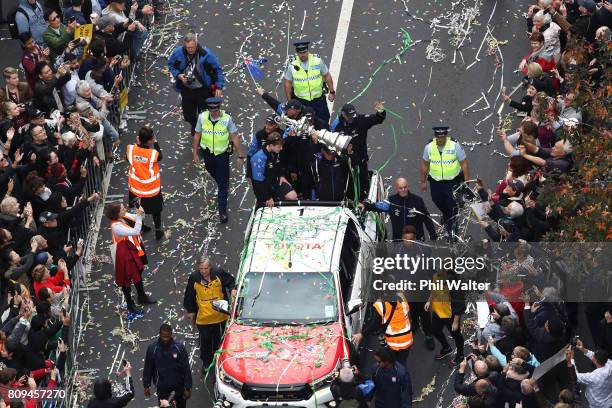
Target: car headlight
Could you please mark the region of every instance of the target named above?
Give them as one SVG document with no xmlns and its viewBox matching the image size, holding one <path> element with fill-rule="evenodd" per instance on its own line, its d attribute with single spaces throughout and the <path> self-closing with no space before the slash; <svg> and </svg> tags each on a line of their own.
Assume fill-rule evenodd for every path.
<svg viewBox="0 0 612 408">
<path fill-rule="evenodd" d="M 218 379 L 224 383 L 225 384 L 237 389 L 241 389 L 243 384 L 229 375 L 224 371 L 222 367 L 219 367 L 218 372 Z"/>
<path fill-rule="evenodd" d="M 341 361 L 339 360 L 336 365 L 336 366 L 331 372 L 324 376 L 312 382 L 311 387 L 315 392 L 326 387 L 329 387 L 335 378 L 336 374 L 341 366 Z"/>
</svg>

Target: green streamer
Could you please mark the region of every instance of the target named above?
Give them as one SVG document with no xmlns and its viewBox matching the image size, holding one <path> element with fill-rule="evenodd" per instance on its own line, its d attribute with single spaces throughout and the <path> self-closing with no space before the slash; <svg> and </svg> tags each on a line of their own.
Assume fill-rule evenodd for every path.
<svg viewBox="0 0 612 408">
<path fill-rule="evenodd" d="M 378 172 L 380 173 L 390 162 L 392 158 L 396 155 L 398 146 L 396 132 L 394 125 L 391 124 L 390 127 L 392 131 L 393 139 L 394 144 L 392 153 L 383 164 L 382 166 L 378 168 Z"/>
</svg>

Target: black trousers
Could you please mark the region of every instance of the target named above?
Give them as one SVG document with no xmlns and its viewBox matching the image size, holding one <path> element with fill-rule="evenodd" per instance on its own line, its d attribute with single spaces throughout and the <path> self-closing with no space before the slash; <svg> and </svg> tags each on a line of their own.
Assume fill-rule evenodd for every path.
<svg viewBox="0 0 612 408">
<path fill-rule="evenodd" d="M 186 408 L 186 401 L 183 397 L 184 388 L 183 384 L 175 387 L 157 387 L 157 394 L 158 400 L 168 399 L 170 395 L 174 390 L 174 400 L 176 404 L 176 408 Z"/>
<path fill-rule="evenodd" d="M 396 361 L 402 365 L 407 369 L 408 369 L 407 363 L 408 355 L 409 357 L 410 348 L 409 348 L 401 350 L 397 351 L 398 350 L 392 350 L 395 356 Z"/>
<path fill-rule="evenodd" d="M 456 331 L 451 331 L 452 323 L 452 318 L 441 318 L 434 313 L 431 313 L 432 319 L 432 329 L 433 335 L 441 344 L 443 349 L 449 349 L 450 346 L 443 332 L 443 328 L 447 327 L 452 336 L 456 346 L 458 355 L 463 355 L 464 345 L 464 340 L 463 336 L 461 332 L 461 325 L 459 325 L 459 329 Z"/>
<path fill-rule="evenodd" d="M 197 325 L 199 333 L 200 347 L 200 357 L 203 363 L 203 368 L 206 368 L 213 362 L 214 354 L 220 345 L 222 336 L 225 329 L 225 322 L 206 325 Z"/>
<path fill-rule="evenodd" d="M 198 114 L 206 108 L 205 100 L 208 98 L 213 96 L 211 90 L 207 87 L 202 87 L 197 89 L 193 89 L 182 87 L 181 92 L 181 104 L 184 120 L 190 124 L 191 128 L 191 132 L 193 135 L 197 122 Z"/>
<path fill-rule="evenodd" d="M 353 167 L 353 172 L 352 176 L 353 184 L 353 189 L 349 193 L 351 197 L 354 197 L 356 190 L 358 193 L 360 202 L 366 199 L 369 189 L 370 181 L 370 177 L 367 162 L 363 162 L 354 166 Z"/>
<path fill-rule="evenodd" d="M 447 180 L 437 181 L 429 178 L 429 181 L 432 200 L 442 214 L 442 222 L 449 233 L 455 228 L 453 228 L 455 221 L 454 217 L 458 211 L 457 204 L 453 195 L 454 190 L 463 180 L 463 175 L 461 174 L 452 180 Z"/>
<path fill-rule="evenodd" d="M 156 230 L 161 230 L 162 226 L 161 213 L 163 209 L 163 197 L 161 192 L 157 195 L 153 197 L 139 197 L 135 196 L 132 192 L 128 190 L 128 205 L 130 209 L 135 207 L 136 201 L 139 200 L 141 205 L 145 211 L 146 214 L 151 214 L 153 219 Z"/>
<path fill-rule="evenodd" d="M 425 302 L 410 302 L 410 308 L 411 324 L 413 333 L 421 327 L 425 336 L 432 336 L 431 319 L 431 312 L 424 310 Z"/>
</svg>

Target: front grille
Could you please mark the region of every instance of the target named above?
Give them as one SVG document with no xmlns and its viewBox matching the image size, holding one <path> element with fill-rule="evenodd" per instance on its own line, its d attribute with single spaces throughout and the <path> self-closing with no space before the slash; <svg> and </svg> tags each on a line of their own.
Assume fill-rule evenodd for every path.
<svg viewBox="0 0 612 408">
<path fill-rule="evenodd" d="M 244 400 L 263 402 L 268 401 L 278 402 L 276 401 L 293 401 L 308 400 L 312 395 L 312 390 L 309 384 L 296 384 L 280 385 L 277 390 L 277 385 L 272 385 L 245 383 L 241 390 L 241 394 Z"/>
</svg>

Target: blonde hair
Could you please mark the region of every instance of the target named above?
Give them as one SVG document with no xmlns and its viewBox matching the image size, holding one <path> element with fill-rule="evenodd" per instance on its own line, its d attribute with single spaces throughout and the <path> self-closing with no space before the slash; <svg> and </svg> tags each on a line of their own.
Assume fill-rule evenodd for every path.
<svg viewBox="0 0 612 408">
<path fill-rule="evenodd" d="M 14 205 L 18 203 L 17 199 L 13 197 L 5 197 L 0 203 L 0 212 L 4 214 L 9 214 L 9 212 Z"/>
<path fill-rule="evenodd" d="M 526 362 L 528 362 L 531 358 L 531 354 L 528 349 L 522 346 L 516 346 L 513 350 L 512 354 L 513 356 L 521 359 Z"/>
<path fill-rule="evenodd" d="M 47 269 L 45 265 L 36 265 L 32 271 L 32 277 L 34 281 L 38 283 L 42 281 L 42 279 L 44 276 Z"/>
<path fill-rule="evenodd" d="M 12 67 L 6 67 L 3 71 L 4 78 L 7 79 L 13 75 L 18 75 L 18 71 L 16 68 Z"/>
<path fill-rule="evenodd" d="M 539 77 L 544 73 L 540 64 L 536 62 L 533 62 L 528 64 L 528 76 L 532 78 L 537 78 Z"/>
</svg>

